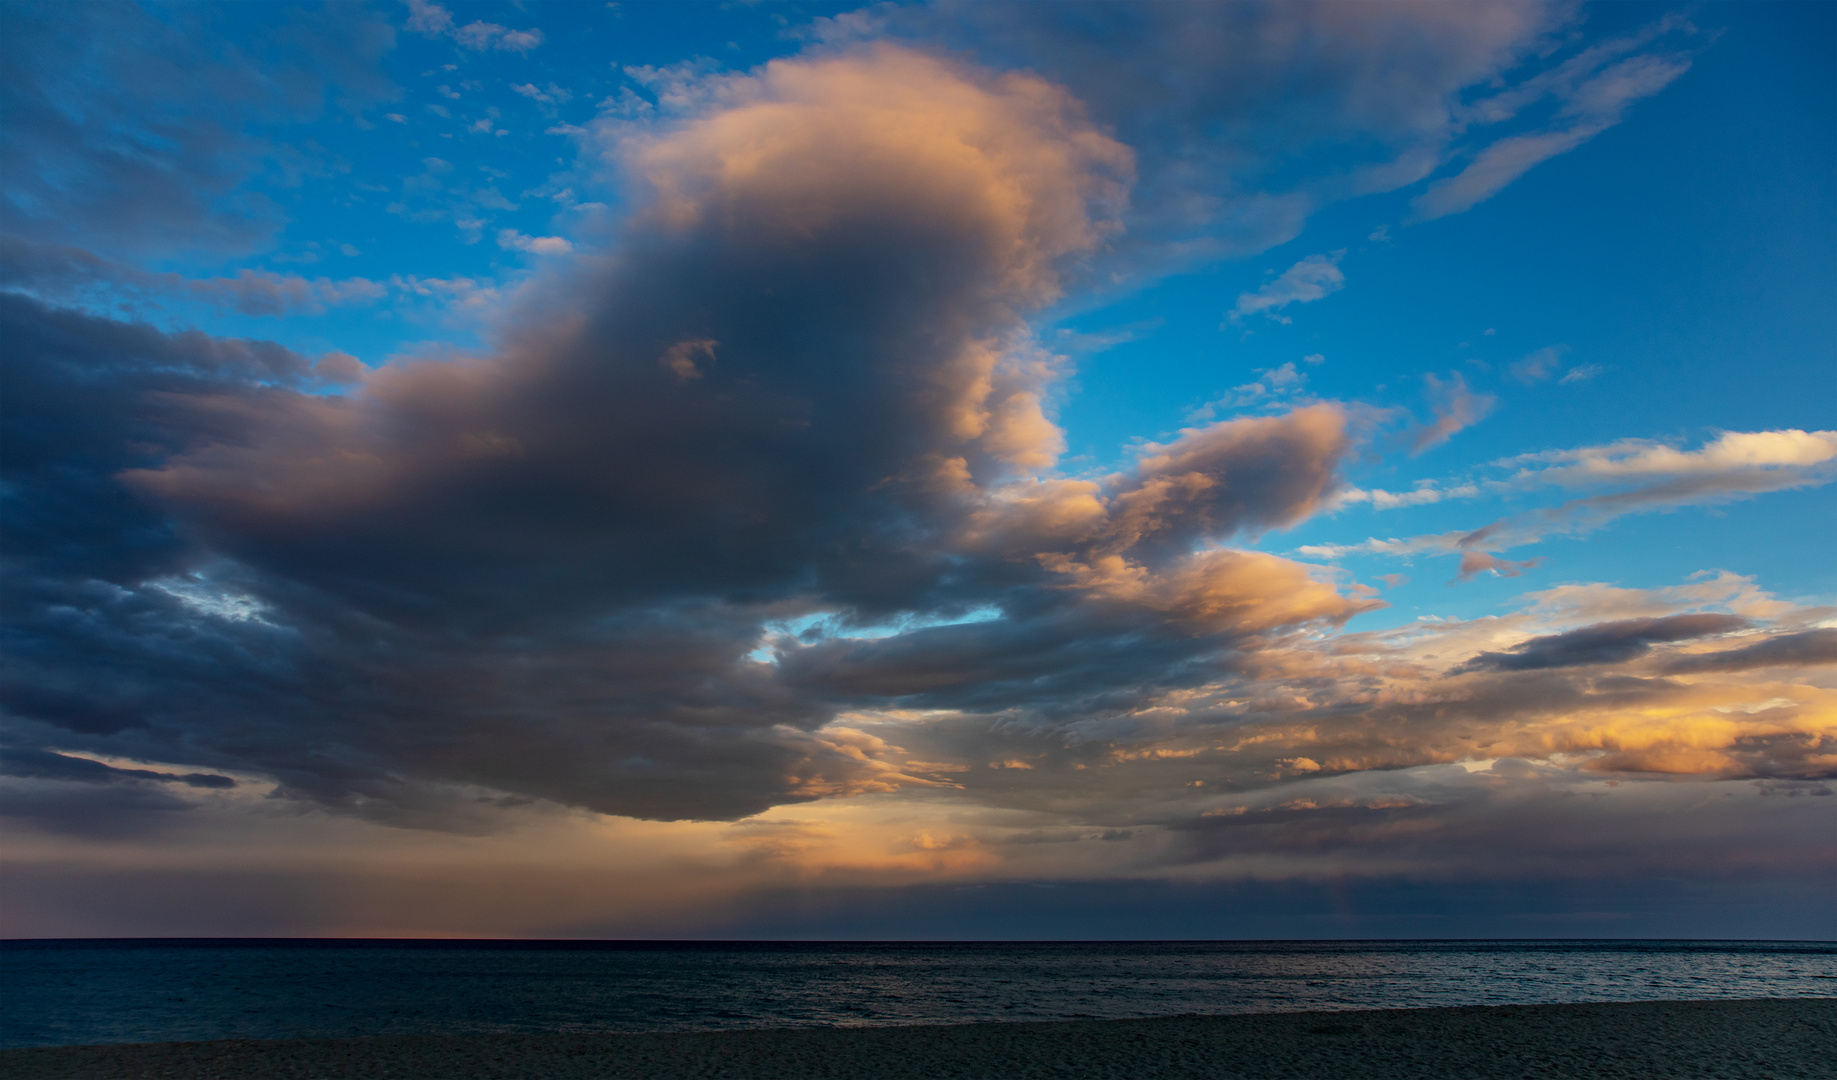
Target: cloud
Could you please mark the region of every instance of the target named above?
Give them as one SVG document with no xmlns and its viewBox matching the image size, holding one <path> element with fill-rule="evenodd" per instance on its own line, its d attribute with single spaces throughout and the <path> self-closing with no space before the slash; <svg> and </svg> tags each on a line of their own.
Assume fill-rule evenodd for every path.
<svg viewBox="0 0 1837 1080">
<path fill-rule="evenodd" d="M 1764 668 L 1785 667 L 1805 668 L 1837 665 L 1837 629 L 1825 628 L 1784 634 L 1738 648 L 1678 657 L 1666 666 L 1667 673 L 1680 674 L 1719 672 L 1738 672 Z"/>
<path fill-rule="evenodd" d="M 299 166 L 301 149 L 267 134 L 321 116 L 328 105 L 353 114 L 401 94 L 380 67 L 395 40 L 390 27 L 360 11 L 289 10 L 234 51 L 215 47 L 221 13 L 202 8 L 153 10 L 134 5 L 15 5 L 0 43 L 0 63 L 12 74 L 0 91 L 0 108 L 9 118 L 0 134 L 0 159 L 7 163 L 0 185 L 0 233 L 25 240 L 83 247 L 109 256 L 157 253 L 163 256 L 245 254 L 265 246 L 282 221 L 262 187 L 281 184 Z"/>
<path fill-rule="evenodd" d="M 1695 451 L 1682 451 L 1668 445 L 1645 440 L 1628 440 L 1601 446 L 1520 456 L 1498 464 L 1523 466 L 1507 479 L 1493 482 L 1502 490 L 1534 490 L 1546 487 L 1612 489 L 1511 519 L 1495 528 L 1489 542 L 1497 547 L 1529 543 L 1548 535 L 1588 532 L 1627 514 L 1694 505 L 1711 505 L 1749 498 L 1761 493 L 1824 485 L 1837 477 L 1837 432 L 1773 431 L 1724 433 Z"/>
<path fill-rule="evenodd" d="M 1185 431 L 1174 443 L 1145 445 L 1134 475 L 1122 483 L 1113 498 L 1113 542 L 1140 549 L 1186 550 L 1203 538 L 1223 539 L 1241 530 L 1258 531 L 1292 525 L 1316 511 L 1338 486 L 1337 464 L 1350 450 L 1343 411 L 1332 405 L 1315 405 L 1276 417 L 1235 419 Z"/>
<path fill-rule="evenodd" d="M 1567 346 L 1558 345 L 1538 349 L 1515 362 L 1509 367 L 1509 372 L 1514 379 L 1527 384 L 1538 382 L 1550 378 L 1561 366 L 1563 356 L 1568 350 Z"/>
<path fill-rule="evenodd" d="M 1501 519 L 1481 528 L 1404 538 L 1372 539 L 1353 544 L 1314 544 L 1296 550 L 1312 558 L 1338 558 L 1346 554 L 1367 553 L 1403 556 L 1437 552 L 1463 553 L 1462 580 L 1484 570 L 1500 571 L 1515 564 L 1485 555 L 1537 542 L 1547 536 L 1586 533 L 1628 514 L 1731 502 L 1768 492 L 1820 486 L 1837 478 L 1837 432 L 1786 430 L 1724 433 L 1693 451 L 1650 440 L 1623 440 L 1610 444 L 1522 455 L 1492 463 L 1491 467 L 1515 470 L 1505 477 L 1447 487 L 1449 494 L 1518 494 L 1550 488 L 1604 491 Z M 1377 493 L 1349 489 L 1335 497 L 1339 504 L 1369 501 L 1379 506 Z M 1420 502 L 1440 502 L 1440 497 L 1424 496 Z"/>
<path fill-rule="evenodd" d="M 881 6 L 858 18 L 815 20 L 814 37 L 834 43 L 894 37 L 977 57 L 994 68 L 1037 71 L 1068 88 L 1141 159 L 1141 177 L 1118 250 L 1105 269 L 1126 276 L 1162 273 L 1198 262 L 1257 253 L 1295 238 L 1314 211 L 1338 201 L 1419 184 L 1453 159 L 1472 158 L 1462 174 L 1435 182 L 1415 202 L 1416 220 L 1451 213 L 1488 197 L 1543 159 L 1574 147 L 1620 120 L 1629 102 L 1659 91 L 1689 65 L 1681 42 L 1697 32 L 1682 17 L 1670 16 L 1617 39 L 1590 42 L 1578 31 L 1583 11 L 1570 3 L 1365 4 L 1171 3 L 1125 6 L 1072 2 L 1046 5 L 949 3 L 906 7 Z M 1502 136 L 1497 131 L 1538 106 L 1555 110 L 1544 127 Z"/>
<path fill-rule="evenodd" d="M 1239 653 L 1212 679 L 1160 690 L 1054 726 L 1019 717 L 997 729 L 949 711 L 855 721 L 932 760 L 1022 761 L 1032 767 L 1020 776 L 981 769 L 951 774 L 963 787 L 926 796 L 972 814 L 952 818 L 1000 855 L 1005 832 L 1033 848 L 1041 829 L 1128 828 L 1145 847 L 1087 862 L 1060 860 L 1099 877 L 1246 875 L 1274 878 L 1419 872 L 1463 879 L 1483 864 L 1508 877 L 1598 873 L 1617 859 L 1664 860 L 1679 855 L 1639 808 L 1667 801 L 1676 784 L 1641 785 L 1643 778 L 1704 782 L 1675 806 L 1714 806 L 1707 816 L 1742 813 L 1725 800 L 1765 798 L 1766 783 L 1819 785 L 1837 771 L 1837 728 L 1832 727 L 1826 682 L 1804 665 L 1704 672 L 1685 682 L 1664 675 L 1711 643 L 1785 641 L 1780 658 L 1801 647 L 1802 620 L 1818 613 L 1774 605 L 1765 616 L 1736 614 L 1749 583 L 1725 576 L 1650 592 L 1587 586 L 1550 590 L 1508 615 L 1470 620 L 1421 620 L 1392 630 L 1342 634 L 1315 644 L 1297 636 Z M 1580 798 L 1589 800 L 1597 838 L 1559 855 L 1542 843 L 1543 815 Z M 1697 846 L 1707 865 L 1742 865 L 1739 847 Z M 1594 612 L 1630 608 L 1650 613 L 1603 623 Z M 1015 855 L 1007 873 L 1029 864 Z"/>
<path fill-rule="evenodd" d="M 492 316 L 499 312 L 506 300 L 505 292 L 489 279 L 476 279 L 463 277 L 443 278 L 425 278 L 413 275 L 393 275 L 390 280 L 390 287 L 406 294 L 438 301 L 447 311 L 474 317 Z"/>
<path fill-rule="evenodd" d="M 1034 70 L 1065 86 L 1141 157 L 1141 179 L 1126 222 L 1129 229 L 1108 269 L 1126 274 L 1160 273 L 1199 261 L 1252 254 L 1293 239 L 1315 209 L 1350 197 L 1407 186 L 1428 176 L 1472 121 L 1467 102 L 1497 85 L 1515 88 L 1562 59 L 1557 35 L 1576 20 L 1575 8 L 1563 3 L 1512 3 L 1341 5 L 1163 3 L 1121 6 L 1091 3 L 1017 4 L 948 4 L 875 8 L 870 18 L 820 21 L 821 35 L 832 41 L 891 36 L 970 55 L 995 68 Z"/>
<path fill-rule="evenodd" d="M 482 788 L 647 817 L 726 817 L 873 785 L 927 783 L 881 767 L 875 748 L 818 734 L 836 705 L 795 663 L 751 660 L 766 623 L 816 609 L 862 619 L 1014 603 L 1031 609 L 992 664 L 1076 647 L 1082 633 L 1114 638 L 1161 608 L 1188 610 L 1207 633 L 1226 632 L 1255 587 L 1231 566 L 1173 569 L 1174 583 L 1086 583 L 1041 565 L 1040 550 L 954 555 L 942 544 L 1002 486 L 1051 461 L 1061 437 L 1040 411 L 1055 366 L 1029 347 L 1020 313 L 1056 297 L 1060 262 L 1094 249 L 1130 170 L 1127 152 L 1091 128 L 1064 94 L 1035 78 L 992 75 L 887 48 L 869 54 L 773 64 L 710 110 L 640 138 L 617 134 L 640 197 L 622 254 L 538 289 L 501 349 L 471 358 L 408 360 L 374 372 L 345 396 L 317 391 L 312 366 L 291 353 L 221 344 L 16 304 L 13 361 L 42 380 L 35 417 L 89 410 L 86 467 L 62 460 L 63 429 L 46 427 L 42 452 L 8 454 L 43 502 L 14 522 L 34 550 L 58 529 L 82 540 L 48 544 L 82 566 L 45 565 L 39 591 L 46 613 L 19 677 L 42 691 L 20 720 L 125 750 L 182 730 L 199 764 L 276 776 L 284 795 L 405 821 L 437 820 L 462 792 Z M 1315 461 L 1284 465 L 1284 439 L 1336 453 L 1337 420 L 1313 413 L 1286 426 L 1215 429 L 1161 449 L 1119 497 L 1137 509 L 1128 528 L 1166 542 L 1291 520 L 1330 480 Z M 91 581 L 108 581 L 118 602 L 95 628 L 57 627 L 52 611 Z M 1297 621 L 1342 614 L 1332 589 L 1300 582 L 1308 599 L 1287 609 Z M 191 633 L 222 643 L 178 665 L 152 659 Z M 272 725 L 252 754 L 228 740 L 252 709 Z M 1164 479 L 1186 485 L 1178 504 L 1147 515 L 1145 485 Z M 81 666 L 145 673 L 86 691 Z M 57 501 L 74 474 L 98 495 L 81 508 Z M 675 344 L 708 341 L 682 353 L 700 377 L 657 362 Z M 1165 657 L 1205 647 L 1184 630 L 1155 649 Z M 87 390 L 104 362 L 120 368 L 104 398 Z M 1220 477 L 1243 478 L 1247 491 L 1200 491 Z M 737 175 L 723 166 L 741 145 L 755 164 Z M 1271 626 L 1268 604 L 1244 608 L 1250 625 Z M 285 377 L 245 374 L 257 359 Z M 261 619 L 225 617 L 251 603 Z M 941 640 L 924 629 L 890 639 Z"/>
<path fill-rule="evenodd" d="M 523 234 L 514 229 L 502 229 L 498 231 L 497 240 L 499 247 L 536 254 L 567 254 L 573 250 L 572 244 L 564 238 L 558 236 L 536 237 Z"/>
<path fill-rule="evenodd" d="M 1350 544 L 1339 543 L 1302 545 L 1295 550 L 1308 558 L 1336 559 L 1348 554 L 1369 553 L 1406 557 L 1426 553 L 1446 553 L 1460 551 L 1462 540 L 1472 535 L 1471 530 L 1457 530 L 1446 533 L 1404 538 L 1373 538 Z"/>
<path fill-rule="evenodd" d="M 1498 577 L 1517 577 L 1527 570 L 1537 568 L 1544 560 L 1540 558 L 1521 561 L 1506 560 L 1484 552 L 1471 550 L 1462 552 L 1456 581 L 1467 581 L 1480 574 L 1489 572 Z"/>
<path fill-rule="evenodd" d="M 1234 387 L 1223 397 L 1194 410 L 1190 418 L 1197 420 L 1209 420 L 1221 409 L 1237 410 L 1261 407 L 1275 407 L 1287 403 L 1305 387 L 1306 375 L 1298 371 L 1292 361 L 1274 368 L 1260 371 L 1257 380 Z M 1313 362 L 1316 358 L 1308 357 L 1303 359 Z"/>
<path fill-rule="evenodd" d="M 1524 455 L 1501 463 L 1522 466 L 1509 482 L 1522 487 L 1553 485 L 1575 487 L 1628 482 L 1686 483 L 1698 480 L 1731 491 L 1759 491 L 1827 482 L 1837 461 L 1837 431 L 1785 430 L 1723 433 L 1695 451 L 1684 451 L 1667 444 L 1644 440 L 1627 440 L 1605 445 Z"/>
<path fill-rule="evenodd" d="M 1479 494 L 1479 486 L 1468 483 L 1440 487 L 1435 480 L 1420 480 L 1412 490 L 1396 492 L 1376 488 L 1364 489 L 1348 486 L 1336 494 L 1333 500 L 1335 508 L 1352 504 L 1368 504 L 1375 510 L 1389 510 L 1438 503 L 1448 499 L 1471 498 Z"/>
<path fill-rule="evenodd" d="M 513 84 L 511 88 L 514 92 L 538 102 L 546 104 L 564 104 L 572 99 L 574 95 L 569 91 L 550 81 L 545 91 L 532 84 Z"/>
<path fill-rule="evenodd" d="M 1584 124 L 1565 130 L 1502 139 L 1488 147 L 1458 175 L 1431 185 L 1427 191 L 1412 202 L 1415 220 L 1425 221 L 1464 212 L 1495 194 L 1543 161 L 1577 148 L 1605 128 L 1606 124 Z"/>
<path fill-rule="evenodd" d="M 638 193 L 621 252 L 548 277 L 488 353 L 391 363 L 345 394 L 325 393 L 320 368 L 281 348 L 171 335 L 18 302 L 13 360 L 37 380 L 35 444 L 9 455 L 33 512 L 12 519 L 21 548 L 62 553 L 36 569 L 13 715 L 17 730 L 78 750 L 171 761 L 175 736 L 196 766 L 271 776 L 286 797 L 402 824 L 475 829 L 478 798 L 514 797 L 648 818 L 736 818 L 777 804 L 946 783 L 905 769 L 907 746 L 841 720 L 858 709 L 921 708 L 1064 723 L 1206 677 L 1205 656 L 1342 622 L 1375 603 L 1285 559 L 1218 545 L 1305 519 L 1332 498 L 1349 444 L 1344 411 L 1330 404 L 1194 427 L 1101 482 L 1051 476 L 1062 437 L 1042 408 L 1059 363 L 1033 346 L 1021 315 L 1059 296 L 1059 268 L 1102 245 L 1132 162 L 1054 87 L 884 47 L 864 53 L 774 64 L 726 89 L 721 103 L 646 133 L 607 128 Z M 55 614 L 88 593 L 107 598 L 96 622 L 65 626 Z M 91 498 L 60 502 L 76 475 Z M 89 680 L 90 664 L 136 676 Z M 729 169 L 735 146 L 748 148 L 749 169 Z M 1009 754 L 916 760 L 1028 760 Z M 109 394 L 89 389 L 107 365 Z"/>
<path fill-rule="evenodd" d="M 1737 616 L 1718 614 L 1686 614 L 1654 618 L 1625 620 L 1591 625 L 1559 634 L 1533 638 L 1505 653 L 1483 652 L 1465 663 L 1459 671 L 1518 671 L 1624 662 L 1647 653 L 1654 643 L 1670 643 L 1746 629 L 1750 621 Z"/>
<path fill-rule="evenodd" d="M 1558 345 L 1539 349 L 1514 362 L 1508 369 L 1512 378 L 1527 385 L 1545 381 L 1561 372 L 1557 380 L 1560 386 L 1589 380 L 1607 369 L 1596 364 L 1580 364 L 1563 371 L 1563 357 L 1569 350 L 1567 346 Z"/>
<path fill-rule="evenodd" d="M 174 783 L 200 789 L 228 789 L 236 786 L 236 780 L 226 776 L 202 773 L 172 773 L 143 769 L 124 769 L 86 758 L 58 754 L 40 750 L 0 748 L 0 775 L 99 784 L 139 781 Z"/>
<path fill-rule="evenodd" d="M 479 20 L 463 25 L 458 25 L 449 9 L 428 0 L 406 0 L 411 13 L 404 26 L 409 30 L 431 37 L 449 37 L 463 48 L 475 51 L 512 51 L 524 54 L 543 43 L 544 35 L 539 29 L 512 30 L 502 25 Z"/>
<path fill-rule="evenodd" d="M 1344 276 L 1337 263 L 1344 251 L 1326 254 L 1309 256 L 1294 264 L 1279 277 L 1255 291 L 1241 294 L 1228 316 L 1232 323 L 1240 322 L 1245 315 L 1263 313 L 1281 323 L 1289 323 L 1292 319 L 1277 313 L 1292 303 L 1307 303 L 1317 301 L 1344 287 Z"/>
<path fill-rule="evenodd" d="M 1669 17 L 1635 34 L 1589 48 L 1548 73 L 1475 104 L 1476 116 L 1487 120 L 1508 118 L 1540 96 L 1552 95 L 1561 103 L 1553 123 L 1543 130 L 1501 138 L 1482 148 L 1459 174 L 1434 182 L 1412 202 L 1413 220 L 1424 221 L 1463 212 L 1494 195 L 1540 163 L 1577 148 L 1621 121 L 1633 101 L 1658 93 L 1690 68 L 1689 60 L 1680 52 L 1635 54 L 1608 64 L 1613 57 L 1650 46 L 1655 39 L 1693 31 L 1680 18 Z"/>
<path fill-rule="evenodd" d="M 402 178 L 399 199 L 386 205 L 386 212 L 421 222 L 452 221 L 467 244 L 480 242 L 494 211 L 513 211 L 519 208 L 491 183 L 479 184 L 463 173 L 456 175 L 452 162 L 430 155 L 421 159 L 422 171 Z M 491 121 L 487 116 L 468 129 L 482 133 L 491 131 Z"/>
<path fill-rule="evenodd" d="M 1837 771 L 1821 609 L 1796 608 L 1728 574 L 1649 591 L 1579 583 L 1543 590 L 1502 615 L 1347 632 L 1379 600 L 1342 573 L 1244 546 L 1349 501 L 1396 507 L 1485 493 L 1673 491 L 1643 505 L 1824 482 L 1832 455 L 1821 431 L 1724 435 L 1695 450 L 1633 442 L 1515 459 L 1495 471 L 1400 493 L 1348 489 L 1360 414 L 1330 402 L 1194 424 L 1106 475 L 1066 473 L 1050 403 L 1068 362 L 1039 347 L 1028 324 L 1108 259 L 1127 266 L 1126 222 L 1165 242 L 1176 218 L 1222 247 L 1274 234 L 1255 195 L 1181 208 L 1175 196 L 1229 173 L 1214 141 L 1183 157 L 1167 149 L 1208 116 L 1270 139 L 1307 111 L 1255 112 L 1277 98 L 1231 65 L 1205 67 L 1205 109 L 1159 113 L 1143 49 L 1124 56 L 1115 96 L 1088 104 L 1050 80 L 883 44 L 833 47 L 742 75 L 655 71 L 649 120 L 612 110 L 577 137 L 624 189 L 618 246 L 547 262 L 522 290 L 469 278 L 392 277 L 389 289 L 493 315 L 480 346 L 407 355 L 371 372 L 269 343 L 173 331 L 0 295 L 9 589 L 1 809 L 37 831 L 260 832 L 251 864 L 298 874 L 292 854 L 338 849 L 405 875 L 437 862 L 482 905 L 490 891 L 452 870 L 488 850 L 540 862 L 569 922 L 609 918 L 579 866 L 643 867 L 647 902 L 675 912 L 712 901 L 679 875 L 684 850 L 751 890 L 822 880 L 867 885 L 1057 878 L 1336 880 L 1347 874 L 1558 876 L 1604 866 L 1740 868 L 1756 856 L 1717 830 L 1730 821 L 1811 861 L 1826 830 L 1774 809 Z M 1296 33 L 1279 60 L 1325 49 L 1318 146 L 1373 127 L 1388 134 L 1378 166 L 1445 143 L 1460 93 L 1512 66 L 1556 18 L 1531 6 L 973 9 L 973 17 L 1056 35 L 1090 12 L 1128 27 L 1190 20 L 1200 49 L 1270 28 Z M 1513 518 L 1491 527 L 1332 549 L 1456 554 L 1501 573 L 1523 566 L 1493 555 L 1537 523 Z M 1485 400 L 1456 378 L 1431 383 L 1437 418 L 1414 438 L 1424 447 L 1478 418 Z M 1185 160 L 1196 169 L 1131 203 L 1139 164 Z M 1115 117 L 1171 126 L 1137 158 L 1112 134 Z M 1407 62 L 1359 68 L 1376 41 L 1403 49 Z M 1301 374 L 1279 366 L 1257 380 L 1272 398 Z M 1739 808 L 1711 822 L 1691 808 L 1713 797 Z M 459 834 L 402 838 L 379 824 Z M 425 161 L 430 192 L 454 175 Z"/>
<path fill-rule="evenodd" d="M 407 29 L 431 36 L 436 36 L 450 33 L 455 25 L 451 12 L 441 5 L 423 0 L 408 0 L 410 16 L 406 24 Z"/>
<path fill-rule="evenodd" d="M 1444 443 L 1456 433 L 1476 423 L 1490 413 L 1496 402 L 1495 396 L 1473 393 L 1467 388 L 1464 377 L 1454 372 L 1445 382 L 1431 374 L 1423 377 L 1433 404 L 1434 420 L 1405 434 L 1412 454 L 1418 454 Z"/>
<path fill-rule="evenodd" d="M 234 277 L 188 278 L 173 272 L 150 272 L 76 248 L 27 241 L 0 235 L 0 288 L 20 291 L 42 298 L 81 303 L 105 296 L 118 301 L 127 296 L 154 302 L 163 299 L 197 302 L 254 316 L 321 313 L 331 307 L 372 303 L 387 296 L 386 285 L 360 277 L 344 279 L 310 278 L 266 270 L 242 269 Z"/>
</svg>

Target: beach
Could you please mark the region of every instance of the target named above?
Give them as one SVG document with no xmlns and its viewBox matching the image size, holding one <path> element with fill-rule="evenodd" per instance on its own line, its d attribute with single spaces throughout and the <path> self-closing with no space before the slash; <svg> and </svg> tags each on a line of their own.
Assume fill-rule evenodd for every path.
<svg viewBox="0 0 1837 1080">
<path fill-rule="evenodd" d="M 239 1040 L 10 1049 L 0 1052 L 0 1073 L 15 1080 L 138 1080 L 390 1078 L 394 1080 L 704 1080 L 841 1080 L 845 1078 L 1160 1078 L 1166 1080 L 1430 1080 L 1436 1078 L 1817 1078 L 1837 1077 L 1837 998 L 1472 1006 L 1468 1007 L 1018 1023 L 653 1033 L 379 1037 L 351 1039 Z"/>
</svg>

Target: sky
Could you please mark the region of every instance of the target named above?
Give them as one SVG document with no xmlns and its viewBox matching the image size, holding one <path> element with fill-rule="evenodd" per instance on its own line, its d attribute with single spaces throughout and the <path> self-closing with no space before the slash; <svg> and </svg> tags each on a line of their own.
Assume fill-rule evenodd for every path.
<svg viewBox="0 0 1837 1080">
<path fill-rule="evenodd" d="M 813 938 L 1837 937 L 1837 487 L 1837 65 L 1837 6 L 1805 3 L 758 4 L 0 4 L 0 453 L 5 616 L 0 664 L 0 935 Z"/>
</svg>

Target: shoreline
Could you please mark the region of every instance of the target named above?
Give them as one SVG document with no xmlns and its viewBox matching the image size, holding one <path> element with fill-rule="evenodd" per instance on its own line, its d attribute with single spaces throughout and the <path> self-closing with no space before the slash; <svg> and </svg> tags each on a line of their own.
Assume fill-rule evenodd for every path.
<svg viewBox="0 0 1837 1080">
<path fill-rule="evenodd" d="M 441 1035 L 91 1045 L 0 1049 L 0 1073 L 17 1080 L 193 1080 L 210 1076 L 253 1080 L 415 1080 L 712 1080 L 839 1080 L 858 1077 L 1059 1078 L 1155 1077 L 1159 1080 L 1429 1080 L 1433 1078 L 1618 1077 L 1837 1077 L 1837 998 L 1754 999 L 1483 1006 L 972 1024 L 608 1034 Z"/>
</svg>

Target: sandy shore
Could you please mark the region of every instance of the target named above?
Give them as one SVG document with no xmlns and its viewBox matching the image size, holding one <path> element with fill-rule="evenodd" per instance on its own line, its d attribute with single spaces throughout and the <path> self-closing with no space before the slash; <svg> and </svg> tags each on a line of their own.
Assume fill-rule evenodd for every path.
<svg viewBox="0 0 1837 1080">
<path fill-rule="evenodd" d="M 1442 1078 L 1837 1078 L 1837 999 L 1812 999 L 1520 1006 L 941 1026 L 599 1035 L 519 1035 L 170 1043 L 0 1050 L 0 1075 L 12 1078 L 289 1078 L 375 1078 L 459 1080 L 781 1078 L 1041 1078 L 1399 1080 Z"/>
</svg>

